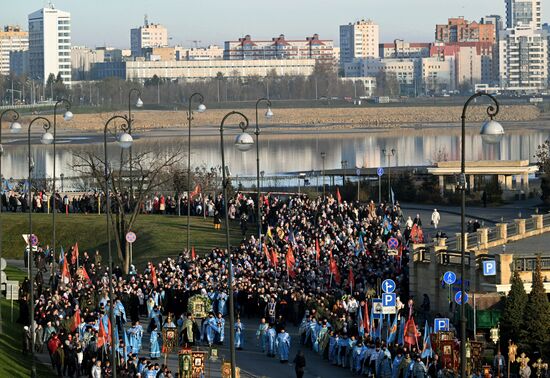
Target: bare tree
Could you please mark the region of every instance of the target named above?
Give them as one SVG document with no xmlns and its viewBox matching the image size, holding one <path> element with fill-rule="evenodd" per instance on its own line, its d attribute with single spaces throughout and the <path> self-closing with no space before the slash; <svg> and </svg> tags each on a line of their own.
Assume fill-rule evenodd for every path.
<svg viewBox="0 0 550 378">
<path fill-rule="evenodd" d="M 133 152 L 132 161 L 134 198 L 130 198 L 128 191 L 129 183 L 128 172 L 123 169 L 128 166 L 128 160 L 126 154 L 121 150 L 118 167 L 110 169 L 111 212 L 115 215 L 111 217 L 113 233 L 116 243 L 118 260 L 123 264 L 124 273 L 129 271 L 129 247 L 126 242 L 125 237 L 126 233 L 132 230 L 141 212 L 142 206 L 146 197 L 160 188 L 165 187 L 172 178 L 167 174 L 185 158 L 180 149 L 174 152 L 163 156 L 153 151 L 138 153 Z M 104 176 L 105 168 L 105 160 L 100 152 L 87 150 L 74 153 L 74 161 L 73 168 L 75 172 L 86 176 L 90 176 L 94 179 L 98 186 L 104 189 L 106 180 Z M 108 164 L 113 165 L 110 158 Z"/>
</svg>

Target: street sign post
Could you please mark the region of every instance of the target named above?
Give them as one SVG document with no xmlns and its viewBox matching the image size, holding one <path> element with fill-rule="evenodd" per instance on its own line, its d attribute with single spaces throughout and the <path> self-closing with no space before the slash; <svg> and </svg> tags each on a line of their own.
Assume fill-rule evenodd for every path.
<svg viewBox="0 0 550 378">
<path fill-rule="evenodd" d="M 487 261 L 483 261 L 483 275 L 486 276 L 495 276 L 496 274 L 496 261 L 494 260 L 485 260 Z"/>
<path fill-rule="evenodd" d="M 449 318 L 435 318 L 434 321 L 434 332 L 436 333 L 442 331 L 449 331 Z"/>
<path fill-rule="evenodd" d="M 131 231 L 129 231 L 126 235 L 125 237 L 127 242 L 129 243 L 129 256 L 130 264 L 132 264 L 133 260 L 133 243 L 136 241 L 137 237 L 135 233 Z"/>
<path fill-rule="evenodd" d="M 456 281 L 456 275 L 455 273 L 451 271 L 447 271 L 444 275 L 443 277 L 444 281 L 447 285 L 451 285 L 455 283 Z"/>
<path fill-rule="evenodd" d="M 467 303 L 468 301 L 468 295 L 465 291 L 464 296 L 464 298 L 462 298 L 462 291 L 458 291 L 455 295 L 455 297 L 454 298 L 456 303 L 460 305 L 462 304 L 462 299 L 464 299 L 464 303 Z"/>
<path fill-rule="evenodd" d="M 392 250 L 394 250 L 398 249 L 399 243 L 398 239 L 392 237 L 388 240 L 387 244 L 388 248 Z"/>
<path fill-rule="evenodd" d="M 382 305 L 385 307 L 395 307 L 396 305 L 396 294 L 394 293 L 383 293 L 382 296 Z"/>
<path fill-rule="evenodd" d="M 396 286 L 395 282 L 391 279 L 387 279 L 383 281 L 381 287 L 385 294 L 386 293 L 393 293 L 395 290 Z"/>
<path fill-rule="evenodd" d="M 380 166 L 377 170 L 379 185 L 379 199 L 378 203 L 381 203 L 381 178 L 384 173 L 384 169 L 381 167 Z"/>
</svg>

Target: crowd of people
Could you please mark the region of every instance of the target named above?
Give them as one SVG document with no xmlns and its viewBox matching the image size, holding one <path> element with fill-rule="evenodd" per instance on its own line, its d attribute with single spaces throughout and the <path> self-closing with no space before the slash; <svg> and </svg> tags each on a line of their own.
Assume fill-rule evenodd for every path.
<svg viewBox="0 0 550 378">
<path fill-rule="evenodd" d="M 408 222 L 398 204 L 348 203 L 338 197 L 312 198 L 305 196 L 280 197 L 269 195 L 262 198 L 262 240 L 253 235 L 232 248 L 234 287 L 234 306 L 238 319 L 235 325 L 235 346 L 240 349 L 248 346 L 244 336 L 244 319 L 263 319 L 256 333 L 260 348 L 269 356 L 277 355 L 282 363 L 288 362 L 291 342 L 303 342 L 334 364 L 349 368 L 356 373 L 383 375 L 376 356 L 389 355 L 415 359 L 419 347 L 403 348 L 404 340 L 396 340 L 387 346 L 382 325 L 365 308 L 375 296 L 382 280 L 391 279 L 396 281 L 396 295 L 408 303 L 408 246 L 410 241 L 421 241 L 423 237 L 420 216 Z M 167 325 L 178 328 L 178 345 L 212 345 L 226 342 L 225 325 L 230 294 L 227 289 L 227 250 L 216 248 L 202 256 L 187 251 L 139 270 L 132 266 L 126 275 L 118 265 L 110 273 L 99 253 L 80 253 L 76 244 L 58 259 L 58 253 L 41 248 L 33 255 L 39 271 L 35 279 L 35 313 L 28 312 L 29 280 L 22 283 L 20 301 L 20 321 L 27 326 L 31 319 L 35 322 L 35 334 L 27 327 L 24 350 L 28 351 L 32 337 L 37 350 L 48 351 L 53 367 L 60 376 L 110 377 L 113 368 L 108 358 L 112 347 L 116 352 L 119 377 L 170 377 L 176 375 L 158 361 L 163 351 L 162 331 Z M 255 201 L 239 192 L 228 205 L 234 219 L 253 219 Z M 189 298 L 197 294 L 208 297 L 212 305 L 209 317 L 196 320 L 188 310 Z M 301 341 L 292 340 L 285 328 L 292 325 L 300 328 Z M 223 213 L 221 196 L 212 199 L 212 214 Z M 54 259 L 58 268 L 46 283 L 43 275 Z M 413 313 L 412 306 L 403 306 L 401 328 Z M 114 287 L 114 304 L 109 300 L 108 287 L 111 274 Z M 397 239 L 398 248 L 389 249 L 387 241 L 391 238 Z M 112 305 L 116 321 L 111 325 L 108 313 Z M 296 366 L 302 366 L 301 357 L 297 356 Z M 116 338 L 110 341 L 111 326 Z M 389 366 L 384 360 L 383 370 Z M 365 317 L 371 325 L 365 326 Z M 408 371 L 416 371 L 416 365 Z"/>
</svg>

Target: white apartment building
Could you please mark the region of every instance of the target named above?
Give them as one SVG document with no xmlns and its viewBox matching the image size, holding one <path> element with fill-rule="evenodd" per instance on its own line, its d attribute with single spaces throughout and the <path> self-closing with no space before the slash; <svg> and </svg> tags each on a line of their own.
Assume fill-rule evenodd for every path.
<svg viewBox="0 0 550 378">
<path fill-rule="evenodd" d="M 518 26 L 529 27 L 533 29 L 541 29 L 541 0 L 506 0 L 506 28 L 508 29 L 513 28 Z"/>
<path fill-rule="evenodd" d="M 5 26 L 2 32 L 0 30 L 0 75 L 10 75 L 10 53 L 17 51 L 24 51 L 28 50 L 28 32 L 22 31 L 20 27 L 16 26 Z"/>
<path fill-rule="evenodd" d="M 50 5 L 50 7 L 41 9 L 28 15 L 29 31 L 29 56 L 30 74 L 31 78 L 41 80 L 46 83 L 50 74 L 57 76 L 59 74 L 65 84 L 70 85 L 71 81 L 71 17 L 70 13 L 59 10 Z"/>
<path fill-rule="evenodd" d="M 83 46 L 73 46 L 71 49 L 71 58 L 72 74 L 73 80 L 78 81 L 85 80 L 89 79 L 88 75 L 90 71 L 92 64 L 96 63 L 105 62 L 105 49 L 93 49 Z"/>
<path fill-rule="evenodd" d="M 133 57 L 138 57 L 142 56 L 142 49 L 152 47 L 164 47 L 168 46 L 168 33 L 167 28 L 159 24 L 149 24 L 147 17 L 145 17 L 144 25 L 137 28 L 133 28 L 130 33 L 131 45 L 131 52 Z"/>
<path fill-rule="evenodd" d="M 500 69 L 499 76 L 500 86 L 509 90 L 522 91 L 537 91 L 546 88 L 548 84 L 548 39 L 541 30 L 535 30 L 528 26 L 518 26 L 507 30 L 502 33 L 499 43 L 499 65 Z"/>
<path fill-rule="evenodd" d="M 421 78 L 425 93 L 437 93 L 453 91 L 457 89 L 456 74 L 456 63 L 454 57 L 446 57 L 443 59 L 437 57 L 421 58 Z"/>
<path fill-rule="evenodd" d="M 345 64 L 353 62 L 354 59 L 369 58 L 379 58 L 379 25 L 370 20 L 362 20 L 346 25 L 340 25 L 340 64 L 343 69 Z"/>
</svg>

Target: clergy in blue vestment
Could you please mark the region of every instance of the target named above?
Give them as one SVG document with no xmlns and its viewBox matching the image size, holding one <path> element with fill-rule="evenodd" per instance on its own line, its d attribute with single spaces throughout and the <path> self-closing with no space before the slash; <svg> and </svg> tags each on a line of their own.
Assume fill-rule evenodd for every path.
<svg viewBox="0 0 550 378">
<path fill-rule="evenodd" d="M 137 322 L 134 322 L 133 326 L 129 328 L 128 332 L 129 340 L 129 345 L 131 353 L 135 354 L 139 354 L 141 347 L 143 332 L 143 328 L 140 324 L 139 321 L 135 321 Z"/>
<path fill-rule="evenodd" d="M 234 326 L 235 332 L 235 345 L 236 349 L 240 350 L 243 348 L 244 336 L 244 326 L 241 321 L 238 317 L 237 320 Z"/>
<path fill-rule="evenodd" d="M 152 329 L 150 337 L 150 353 L 151 359 L 158 359 L 160 356 L 160 347 L 159 343 L 160 335 L 158 328 L 155 323 L 152 327 Z"/>
<path fill-rule="evenodd" d="M 281 363 L 285 363 L 288 362 L 290 346 L 291 338 L 290 340 L 290 336 L 283 328 L 280 333 L 277 336 L 276 343 L 278 350 L 278 352 Z"/>
</svg>

